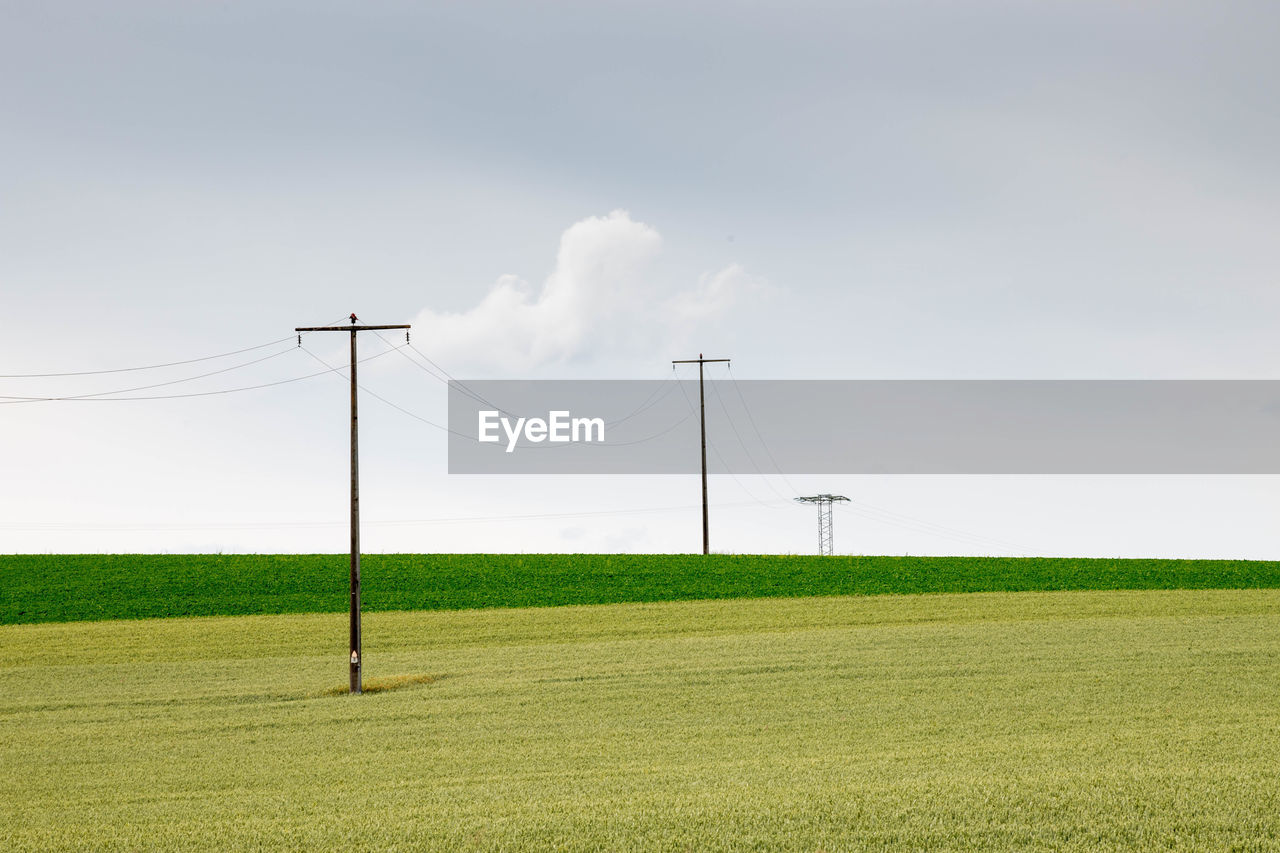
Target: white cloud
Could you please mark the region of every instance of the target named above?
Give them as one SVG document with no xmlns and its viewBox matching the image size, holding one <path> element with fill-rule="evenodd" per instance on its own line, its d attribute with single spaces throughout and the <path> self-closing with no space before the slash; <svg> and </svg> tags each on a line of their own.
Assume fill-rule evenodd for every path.
<svg viewBox="0 0 1280 853">
<path fill-rule="evenodd" d="M 662 246 L 662 238 L 654 228 L 631 219 L 625 210 L 615 210 L 606 216 L 586 218 L 570 226 L 561 237 L 554 270 L 537 290 L 516 275 L 502 275 L 479 304 L 461 314 L 425 309 L 413 322 L 415 333 L 432 342 L 433 354 L 453 369 L 517 372 L 602 354 L 614 355 L 643 347 L 670 344 L 729 311 L 744 292 L 763 289 L 763 283 L 734 263 L 719 271 L 702 275 L 696 286 L 686 289 L 667 287 L 649 271 Z"/>
<path fill-rule="evenodd" d="M 724 315 L 748 293 L 761 294 L 769 289 L 763 280 L 747 273 L 741 265 L 734 263 L 715 273 L 704 274 L 700 278 L 696 290 L 677 293 L 667 301 L 667 307 L 677 321 L 690 326 Z"/>
</svg>

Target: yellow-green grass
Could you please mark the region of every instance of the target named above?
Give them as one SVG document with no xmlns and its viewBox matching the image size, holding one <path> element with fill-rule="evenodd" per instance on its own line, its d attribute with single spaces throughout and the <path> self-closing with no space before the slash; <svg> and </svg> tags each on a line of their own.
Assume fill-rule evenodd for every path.
<svg viewBox="0 0 1280 853">
<path fill-rule="evenodd" d="M 1068 592 L 682 602 L 510 610 L 373 613 L 365 618 L 366 675 L 371 679 L 423 676 L 425 682 L 361 696 L 323 694 L 345 680 L 345 618 L 332 614 L 0 626 L 0 839 L 9 850 L 540 849 L 631 850 L 1055 849 L 1280 850 L 1280 590 Z"/>
</svg>

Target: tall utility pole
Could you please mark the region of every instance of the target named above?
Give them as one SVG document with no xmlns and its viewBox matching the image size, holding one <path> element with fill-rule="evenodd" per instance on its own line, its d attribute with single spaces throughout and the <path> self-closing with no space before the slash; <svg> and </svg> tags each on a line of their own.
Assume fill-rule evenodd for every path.
<svg viewBox="0 0 1280 853">
<path fill-rule="evenodd" d="M 818 505 L 818 548 L 820 557 L 833 555 L 832 501 L 850 501 L 847 497 L 840 495 L 822 494 L 820 495 L 794 498 L 797 502 L 814 503 Z"/>
<path fill-rule="evenodd" d="M 361 668 L 362 664 L 361 635 L 359 497 L 357 386 L 357 332 L 364 331 L 410 329 L 410 325 L 357 325 L 358 317 L 352 312 L 349 326 L 307 327 L 297 327 L 294 332 L 337 331 L 350 332 L 350 672 L 350 693 L 362 694 Z"/>
<path fill-rule="evenodd" d="M 701 433 L 701 469 L 702 503 L 703 555 L 709 554 L 709 525 L 706 438 L 705 401 L 703 386 L 703 367 L 704 363 L 723 362 L 727 363 L 731 359 L 704 359 L 700 352 L 698 359 L 682 360 L 673 360 L 672 364 L 691 363 L 699 363 L 699 390 Z"/>
</svg>

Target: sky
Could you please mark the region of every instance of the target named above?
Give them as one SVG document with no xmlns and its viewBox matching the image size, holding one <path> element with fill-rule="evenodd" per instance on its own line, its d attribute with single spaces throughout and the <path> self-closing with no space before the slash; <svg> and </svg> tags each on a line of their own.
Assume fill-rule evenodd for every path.
<svg viewBox="0 0 1280 853">
<path fill-rule="evenodd" d="M 363 544 L 367 551 L 696 551 L 702 545 L 697 477 L 459 477 L 446 471 L 444 375 L 465 379 L 664 379 L 680 357 L 732 357 L 708 378 L 769 379 L 1279 379 L 1280 132 L 1280 7 L 1268 2 L 1022 2 L 1015 0 L 742 3 L 58 2 L 0 2 L 0 292 L 7 315 L 0 343 L 0 396 L 59 397 L 146 388 L 92 399 L 0 403 L 0 552 L 343 552 L 347 546 L 348 398 L 341 374 L 312 375 L 346 360 L 347 335 L 313 333 L 297 348 L 291 330 L 357 314 L 366 323 L 412 323 L 412 341 L 363 335 L 361 421 Z M 835 516 L 837 553 L 1236 557 L 1280 559 L 1280 477 L 711 477 L 713 551 L 810 554 L 816 547 L 815 510 L 789 500 L 802 491 L 849 495 Z M 240 354 L 155 370 L 63 377 L 23 375 L 113 370 L 201 358 L 256 347 Z M 289 381 L 234 393 L 171 397 Z"/>
</svg>

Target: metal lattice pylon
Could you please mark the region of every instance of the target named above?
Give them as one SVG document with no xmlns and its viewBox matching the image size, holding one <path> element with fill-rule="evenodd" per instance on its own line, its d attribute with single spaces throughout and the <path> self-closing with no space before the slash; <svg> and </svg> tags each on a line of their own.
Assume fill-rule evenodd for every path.
<svg viewBox="0 0 1280 853">
<path fill-rule="evenodd" d="M 795 501 L 818 504 L 818 552 L 820 556 L 828 556 L 834 554 L 833 540 L 832 505 L 833 501 L 850 501 L 847 497 L 840 495 L 823 494 L 813 496 L 797 497 Z"/>
</svg>

